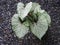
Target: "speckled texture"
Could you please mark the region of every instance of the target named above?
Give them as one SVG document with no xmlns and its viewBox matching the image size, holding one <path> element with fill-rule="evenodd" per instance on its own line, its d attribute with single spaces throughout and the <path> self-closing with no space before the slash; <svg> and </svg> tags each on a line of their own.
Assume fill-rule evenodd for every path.
<svg viewBox="0 0 60 45">
<path fill-rule="evenodd" d="M 60 0 L 0 0 L 0 45 L 60 45 Z M 11 17 L 12 17 L 15 12 L 16 14 L 16 5 L 19 1 L 20 3 L 20 1 L 24 3 L 31 2 L 29 1 L 38 2 L 40 4 L 41 4 L 42 7 L 41 8 L 46 10 L 49 14 L 51 17 L 52 23 L 51 24 L 51 28 L 50 26 L 47 32 L 42 39 L 43 40 L 40 40 L 31 33 L 27 34 L 23 39 L 18 39 L 12 30 L 11 23 Z"/>
</svg>

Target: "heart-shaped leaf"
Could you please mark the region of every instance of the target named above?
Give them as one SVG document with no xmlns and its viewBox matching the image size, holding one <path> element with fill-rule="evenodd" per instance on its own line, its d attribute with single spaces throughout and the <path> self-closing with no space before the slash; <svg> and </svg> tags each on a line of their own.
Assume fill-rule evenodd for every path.
<svg viewBox="0 0 60 45">
<path fill-rule="evenodd" d="M 46 19 L 45 16 L 41 15 L 39 15 L 37 23 L 34 23 L 34 25 L 31 25 L 31 29 L 32 33 L 40 39 L 42 38 L 42 37 L 46 32 L 48 28 L 48 24 Z"/>
<path fill-rule="evenodd" d="M 34 11 L 37 6 L 40 6 L 39 9 L 41 6 L 37 3 L 32 3 L 32 6 L 31 11 Z"/>
<path fill-rule="evenodd" d="M 30 11 L 32 7 L 32 2 L 28 3 L 25 7 L 26 8 L 23 7 L 24 5 L 20 3 L 18 3 L 17 8 L 18 13 L 20 18 L 23 20 L 24 20 L 24 19 L 28 14 Z"/>
<path fill-rule="evenodd" d="M 18 14 L 14 14 L 14 16 L 12 18 L 12 28 L 18 38 L 22 38 L 24 36 L 28 33 L 29 28 L 22 24 L 19 19 Z"/>
<path fill-rule="evenodd" d="M 49 26 L 51 22 L 51 19 L 49 15 L 45 10 L 42 14 L 41 12 L 41 15 L 45 16 L 46 19 L 48 23 Z"/>
<path fill-rule="evenodd" d="M 41 9 L 42 8 L 38 8 L 41 6 L 37 6 L 34 11 L 34 13 L 39 13 L 36 15 L 41 15 L 45 16 L 46 19 L 48 23 L 49 26 L 51 22 L 51 19 L 49 15 L 46 11 Z"/>
</svg>

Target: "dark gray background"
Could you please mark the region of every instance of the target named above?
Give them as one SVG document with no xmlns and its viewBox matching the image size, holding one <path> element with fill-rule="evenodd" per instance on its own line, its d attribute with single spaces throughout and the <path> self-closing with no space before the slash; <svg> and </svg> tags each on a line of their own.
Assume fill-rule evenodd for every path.
<svg viewBox="0 0 60 45">
<path fill-rule="evenodd" d="M 0 0 L 0 45 L 60 45 L 60 0 Z M 52 22 L 51 23 L 51 28 L 50 26 L 47 32 L 42 39 L 43 40 L 40 40 L 31 33 L 27 34 L 23 39 L 19 39 L 17 38 L 12 30 L 11 25 L 11 17 L 12 17 L 15 12 L 16 14 L 16 5 L 19 1 L 20 3 L 20 1 L 24 3 L 30 2 L 30 1 L 39 3 L 42 7 L 41 8 L 46 10 L 49 14 L 51 17 Z"/>
</svg>

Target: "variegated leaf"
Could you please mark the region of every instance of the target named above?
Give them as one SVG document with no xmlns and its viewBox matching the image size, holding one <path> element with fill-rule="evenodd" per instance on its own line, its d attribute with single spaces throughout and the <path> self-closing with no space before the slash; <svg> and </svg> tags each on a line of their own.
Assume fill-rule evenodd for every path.
<svg viewBox="0 0 60 45">
<path fill-rule="evenodd" d="M 29 28 L 22 24 L 19 19 L 18 14 L 14 14 L 14 16 L 12 18 L 12 23 L 11 21 L 12 25 L 12 28 L 18 38 L 21 38 L 25 36 L 28 32 Z"/>
</svg>

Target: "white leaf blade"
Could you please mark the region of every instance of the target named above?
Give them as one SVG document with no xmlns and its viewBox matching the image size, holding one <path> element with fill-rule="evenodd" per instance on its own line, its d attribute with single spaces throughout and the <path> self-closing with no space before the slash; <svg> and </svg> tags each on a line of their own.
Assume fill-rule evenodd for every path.
<svg viewBox="0 0 60 45">
<path fill-rule="evenodd" d="M 51 18 L 47 12 L 45 10 L 42 14 L 41 12 L 41 15 L 45 16 L 45 17 L 47 21 L 49 26 L 51 23 Z"/>
<path fill-rule="evenodd" d="M 17 11 L 20 15 L 21 11 L 22 9 L 23 11 L 24 5 L 24 4 L 20 2 L 17 4 Z"/>
<path fill-rule="evenodd" d="M 29 28 L 20 23 L 18 16 L 18 14 L 14 14 L 14 16 L 12 18 L 12 23 L 11 21 L 12 25 L 12 28 L 18 38 L 21 38 L 25 36 L 28 32 Z"/>
<path fill-rule="evenodd" d="M 40 9 L 39 6 L 37 6 L 34 11 L 34 13 L 37 13 L 38 11 L 38 15 L 44 15 L 48 23 L 49 26 L 51 22 L 51 18 L 48 13 L 44 10 Z"/>
<path fill-rule="evenodd" d="M 20 16 L 21 20 L 25 20 L 24 19 L 28 14 L 30 11 L 32 7 L 32 2 L 28 3 L 25 7 L 24 9 L 23 7 L 24 5 L 21 6 L 21 5 L 18 5 L 18 6 L 17 10 L 19 7 L 20 6 L 20 10 L 18 10 L 19 14 L 19 18 Z M 20 11 L 20 12 L 19 13 L 19 11 Z"/>
<path fill-rule="evenodd" d="M 32 33 L 40 39 L 41 39 L 46 32 L 48 28 L 48 26 L 47 21 L 43 15 L 39 16 L 39 18 L 37 24 L 32 25 L 31 28 Z"/>
<path fill-rule="evenodd" d="M 24 8 L 24 4 L 20 2 L 17 4 L 17 12 L 20 18 L 22 18 L 23 15 L 21 13 L 23 12 Z"/>
<path fill-rule="evenodd" d="M 27 4 L 22 14 L 23 15 L 22 18 L 23 19 L 27 16 L 30 11 L 32 7 L 32 2 L 31 2 Z"/>
<path fill-rule="evenodd" d="M 37 3 L 32 3 L 32 6 L 31 11 L 34 11 L 37 6 L 41 6 Z"/>
</svg>

